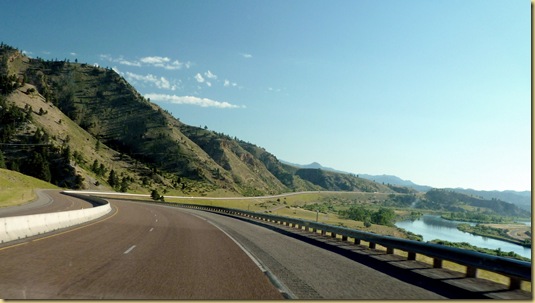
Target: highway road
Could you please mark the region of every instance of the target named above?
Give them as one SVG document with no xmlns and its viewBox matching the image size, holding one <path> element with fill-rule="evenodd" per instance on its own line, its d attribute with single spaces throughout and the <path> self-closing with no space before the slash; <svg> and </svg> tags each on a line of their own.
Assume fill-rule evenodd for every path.
<svg viewBox="0 0 535 303">
<path fill-rule="evenodd" d="M 113 213 L 95 222 L 47 237 L 36 238 L 13 245 L 0 245 L 0 298 L 9 299 L 256 299 L 404 299 L 439 299 L 443 296 L 395 278 L 340 255 L 257 225 L 226 216 L 195 210 L 120 200 L 111 200 Z M 54 200 L 64 200 L 65 196 L 59 194 Z"/>
<path fill-rule="evenodd" d="M 234 241 L 213 225 L 195 216 L 183 212 L 145 204 L 120 201 L 112 201 L 113 213 L 97 222 L 48 237 L 38 238 L 11 246 L 7 245 L 0 246 L 0 298 L 7 299 L 250 299 L 282 299 L 283 297 L 254 262 Z"/>
<path fill-rule="evenodd" d="M 0 208 L 0 217 L 16 216 L 64 211 L 93 207 L 93 205 L 89 202 L 72 197 L 61 194 L 61 191 L 57 190 L 36 190 L 37 197 L 34 201 L 15 207 L 6 207 Z"/>
</svg>

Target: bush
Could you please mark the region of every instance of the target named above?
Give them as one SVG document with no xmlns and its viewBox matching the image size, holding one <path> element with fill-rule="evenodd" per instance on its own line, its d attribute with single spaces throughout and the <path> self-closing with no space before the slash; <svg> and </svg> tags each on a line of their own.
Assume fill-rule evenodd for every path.
<svg viewBox="0 0 535 303">
<path fill-rule="evenodd" d="M 151 192 L 151 198 L 156 201 L 164 201 L 164 197 L 160 195 L 158 191 L 155 189 L 154 188 Z"/>
</svg>

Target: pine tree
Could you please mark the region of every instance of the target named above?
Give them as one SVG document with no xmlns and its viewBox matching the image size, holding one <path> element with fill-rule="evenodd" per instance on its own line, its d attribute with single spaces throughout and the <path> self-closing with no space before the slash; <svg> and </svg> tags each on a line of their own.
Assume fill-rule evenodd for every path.
<svg viewBox="0 0 535 303">
<path fill-rule="evenodd" d="M 0 149 L 0 168 L 6 168 L 6 165 L 2 151 Z"/>
<path fill-rule="evenodd" d="M 113 169 L 110 172 L 108 179 L 108 184 L 114 188 L 120 185 L 118 177 Z"/>
</svg>

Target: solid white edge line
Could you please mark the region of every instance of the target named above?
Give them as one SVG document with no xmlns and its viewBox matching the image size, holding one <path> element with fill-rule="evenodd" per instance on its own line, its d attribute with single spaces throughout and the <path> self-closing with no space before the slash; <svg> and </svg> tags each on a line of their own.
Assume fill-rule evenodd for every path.
<svg viewBox="0 0 535 303">
<path fill-rule="evenodd" d="M 281 294 L 289 299 L 297 299 L 297 296 L 291 292 L 289 288 L 287 287 L 261 263 L 261 261 L 257 258 L 240 243 L 233 237 L 215 223 L 207 219 L 192 213 L 189 213 L 192 215 L 206 221 L 218 229 L 222 232 L 228 237 L 247 255 L 268 278 L 273 285 L 278 289 Z"/>
</svg>

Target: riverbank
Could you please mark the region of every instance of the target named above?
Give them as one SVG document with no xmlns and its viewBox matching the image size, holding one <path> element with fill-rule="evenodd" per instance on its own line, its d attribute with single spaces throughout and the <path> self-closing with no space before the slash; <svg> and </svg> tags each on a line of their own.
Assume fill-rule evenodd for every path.
<svg viewBox="0 0 535 303">
<path fill-rule="evenodd" d="M 480 236 L 490 238 L 507 242 L 523 246 L 524 247 L 531 248 L 531 228 L 525 225 L 515 224 L 478 224 L 474 226 L 467 224 L 460 224 L 456 227 L 461 231 Z M 516 237 L 511 236 L 516 234 Z"/>
<path fill-rule="evenodd" d="M 505 252 L 500 249 L 493 249 L 495 250 L 485 248 L 477 247 L 465 242 L 453 242 L 442 240 L 434 240 L 429 242 L 433 243 L 453 247 L 470 250 L 484 253 L 497 256 L 513 258 L 519 260 L 531 262 L 531 259 L 521 256 L 513 252 Z"/>
</svg>

